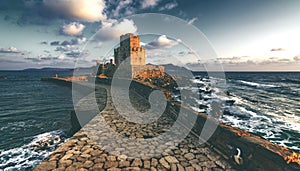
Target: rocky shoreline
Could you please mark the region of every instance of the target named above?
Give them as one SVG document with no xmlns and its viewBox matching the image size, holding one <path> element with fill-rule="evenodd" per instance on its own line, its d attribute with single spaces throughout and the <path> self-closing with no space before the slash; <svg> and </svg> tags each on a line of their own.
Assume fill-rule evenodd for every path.
<svg viewBox="0 0 300 171">
<path fill-rule="evenodd" d="M 172 105 L 168 104 L 168 110 L 160 118 L 157 122 L 151 124 L 141 125 L 126 122 L 124 118 L 119 115 L 107 94 L 104 85 L 104 89 L 99 89 L 99 104 L 106 104 L 106 106 L 98 106 L 102 111 L 97 115 L 68 141 L 52 153 L 49 158 L 42 162 L 35 170 L 74 170 L 295 170 L 300 168 L 299 165 L 292 163 L 288 165 L 283 157 L 289 156 L 292 152 L 287 149 L 271 143 L 266 140 L 238 129 L 222 124 L 220 124 L 215 133 L 207 143 L 199 145 L 199 135 L 203 125 L 207 118 L 206 114 L 196 113 L 197 121 L 190 134 L 181 142 L 177 144 L 170 142 L 162 144 L 148 144 L 142 140 L 155 139 L 159 134 L 163 133 L 172 126 L 176 117 L 176 105 Z M 110 131 L 117 132 L 130 140 L 141 140 L 138 144 L 130 144 L 123 147 L 122 145 L 117 148 L 113 148 L 121 140 L 120 137 L 111 137 Z M 239 165 L 234 162 L 233 157 L 236 153 L 236 147 L 242 150 L 243 165 Z M 136 149 L 144 149 L 140 158 L 129 157 L 135 153 L 140 152 Z M 82 103 L 88 104 L 89 99 L 84 99 Z M 109 125 L 112 130 L 104 128 L 105 124 Z M 149 89 L 146 85 L 142 89 Z M 111 144 L 113 139 L 115 144 Z M 161 155 L 152 155 L 158 153 Z"/>
</svg>

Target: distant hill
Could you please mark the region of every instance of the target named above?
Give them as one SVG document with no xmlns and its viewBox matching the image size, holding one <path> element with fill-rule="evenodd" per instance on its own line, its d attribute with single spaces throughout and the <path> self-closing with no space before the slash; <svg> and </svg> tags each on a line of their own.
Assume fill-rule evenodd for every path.
<svg viewBox="0 0 300 171">
<path fill-rule="evenodd" d="M 31 72 L 40 71 L 38 72 L 43 71 L 49 71 L 47 72 L 52 71 L 62 72 L 65 71 L 72 71 L 75 69 L 69 68 L 39 68 L 41 69 L 35 68 L 27 68 L 29 69 L 25 69 L 21 71 L 33 71 Z"/>
</svg>

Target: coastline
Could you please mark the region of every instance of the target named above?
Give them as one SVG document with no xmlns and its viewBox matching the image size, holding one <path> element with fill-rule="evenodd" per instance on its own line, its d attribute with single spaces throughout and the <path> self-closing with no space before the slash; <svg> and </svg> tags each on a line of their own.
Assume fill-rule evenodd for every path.
<svg viewBox="0 0 300 171">
<path fill-rule="evenodd" d="M 221 123 L 214 134 L 206 144 L 205 143 L 206 147 L 213 151 L 221 158 L 228 162 L 233 167 L 237 169 L 264 170 L 268 169 L 277 170 L 291 170 L 300 169 L 299 165 L 295 163 L 287 164 L 283 157 L 291 156 L 292 151 L 288 149 L 272 143 L 260 137 L 239 129 Z M 195 125 L 192 131 L 192 135 L 199 138 L 199 134 L 201 131 L 202 126 L 207 119 L 207 115 L 203 113 L 198 113 L 194 112 L 198 117 Z M 232 157 L 236 152 L 235 148 L 240 148 L 242 152 L 242 156 L 244 161 L 243 165 L 239 166 L 234 163 Z M 69 80 L 52 78 L 45 81 L 49 81 L 69 86 L 73 83 Z M 55 151 L 52 155 L 39 166 L 38 165 L 37 170 L 42 166 L 50 162 L 54 161 L 53 156 L 58 153 Z M 139 82 L 136 83 L 141 86 L 142 91 L 138 92 L 145 92 L 144 89 L 153 89 L 153 88 Z M 83 132 L 81 130 L 73 136 L 70 140 L 77 139 L 78 141 L 78 133 Z M 56 165 L 58 168 L 60 165 L 58 160 L 62 158 L 57 158 Z M 176 116 L 169 115 L 170 118 L 176 119 Z M 64 154 L 65 156 L 67 153 L 67 149 Z M 61 146 L 64 148 L 65 144 Z M 61 157 L 64 156 L 60 153 Z M 87 140 L 84 138 L 88 142 L 92 142 Z"/>
</svg>

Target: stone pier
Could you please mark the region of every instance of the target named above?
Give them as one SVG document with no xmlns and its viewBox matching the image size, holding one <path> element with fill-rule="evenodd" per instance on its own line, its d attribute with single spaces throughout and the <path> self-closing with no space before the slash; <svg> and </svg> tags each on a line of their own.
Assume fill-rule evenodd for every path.
<svg viewBox="0 0 300 171">
<path fill-rule="evenodd" d="M 241 130 L 220 124 L 213 137 L 207 142 L 203 144 L 199 142 L 199 134 L 204 122 L 207 118 L 205 114 L 195 113 L 197 116 L 196 124 L 189 134 L 181 141 L 173 142 L 171 136 L 167 134 L 162 140 L 159 135 L 168 131 L 173 126 L 177 116 L 179 109 L 178 105 L 172 102 L 168 102 L 166 109 L 157 121 L 145 124 L 138 124 L 129 121 L 116 110 L 109 92 L 109 86 L 103 85 L 96 85 L 96 92 L 97 110 L 92 103 L 95 96 L 92 94 L 81 99 L 75 107 L 79 113 L 83 114 L 99 110 L 102 112 L 90 115 L 92 119 L 64 144 L 57 149 L 45 160 L 35 168 L 36 171 L 55 170 L 109 170 L 113 171 L 124 170 L 150 170 L 154 171 L 158 170 L 187 171 L 210 170 L 214 171 L 223 170 L 295 170 L 300 168 L 295 164 L 287 165 L 283 158 L 291 154 L 290 150 L 271 143 L 264 139 Z M 149 105 L 144 97 L 135 92 L 131 92 L 131 102 L 135 108 L 141 111 L 149 109 Z M 236 153 L 237 146 L 242 150 L 243 165 L 238 165 L 234 162 L 233 157 Z M 185 129 L 177 129 L 174 134 L 179 136 Z M 160 144 L 163 139 L 166 143 Z"/>
</svg>

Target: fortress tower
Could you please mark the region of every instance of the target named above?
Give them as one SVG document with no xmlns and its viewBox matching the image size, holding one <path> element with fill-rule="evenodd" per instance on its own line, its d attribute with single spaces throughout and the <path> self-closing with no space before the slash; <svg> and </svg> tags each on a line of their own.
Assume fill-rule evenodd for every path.
<svg viewBox="0 0 300 171">
<path fill-rule="evenodd" d="M 129 33 L 124 35 L 120 36 L 120 47 L 114 49 L 114 55 L 115 63 L 117 67 L 127 58 L 129 57 L 130 58 L 130 62 L 132 74 L 132 78 L 142 77 L 143 78 L 148 78 L 158 76 L 163 76 L 164 74 L 164 67 L 160 66 L 148 65 L 146 65 L 146 53 L 145 49 L 140 47 L 140 37 L 137 36 L 131 33 Z"/>
<path fill-rule="evenodd" d="M 146 65 L 146 54 L 145 49 L 140 47 L 140 38 L 137 36 L 131 33 L 127 33 L 129 34 L 122 35 L 120 38 L 120 47 L 116 48 L 114 51 L 115 64 L 118 66 L 121 63 L 128 57 L 130 57 L 130 64 L 133 66 L 141 66 Z"/>
</svg>

